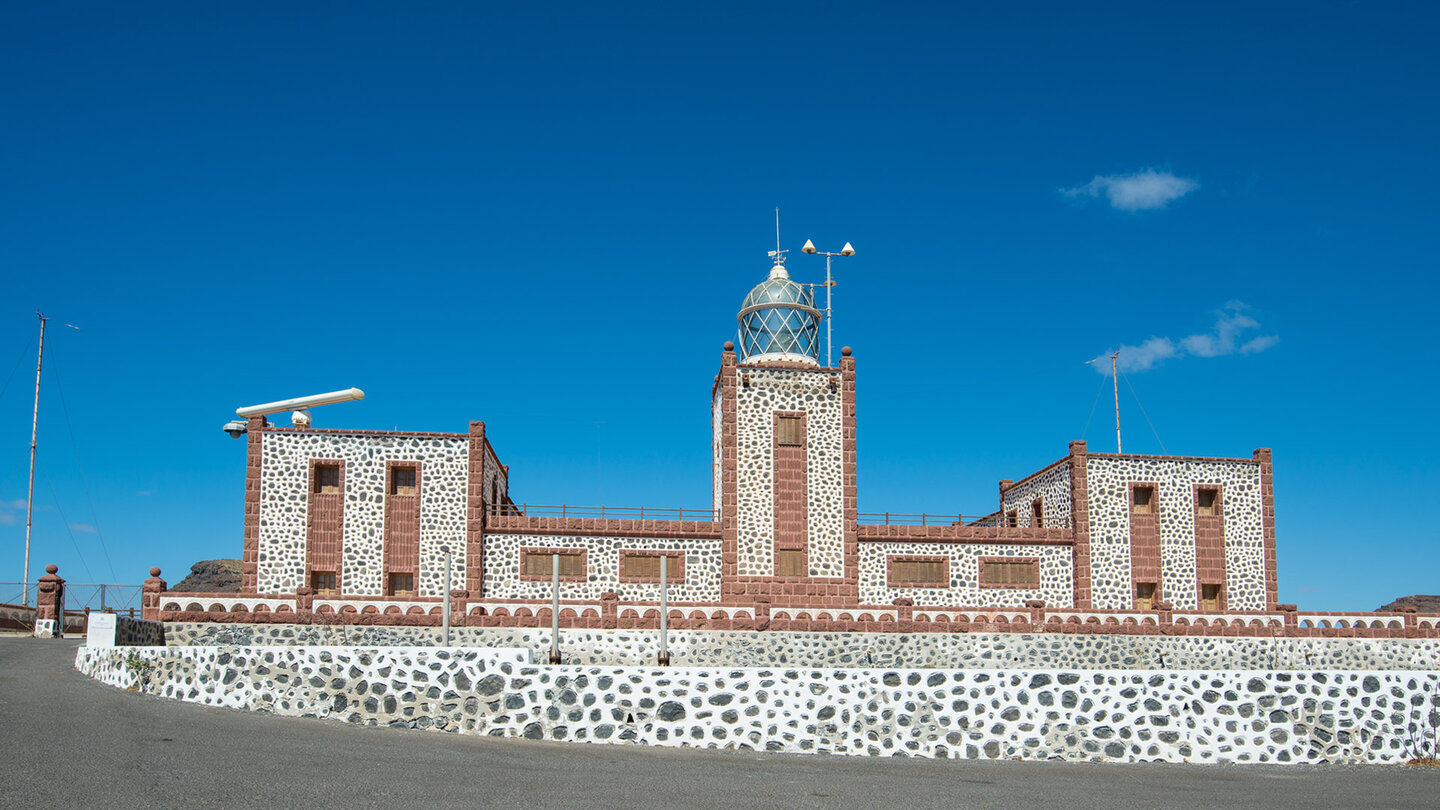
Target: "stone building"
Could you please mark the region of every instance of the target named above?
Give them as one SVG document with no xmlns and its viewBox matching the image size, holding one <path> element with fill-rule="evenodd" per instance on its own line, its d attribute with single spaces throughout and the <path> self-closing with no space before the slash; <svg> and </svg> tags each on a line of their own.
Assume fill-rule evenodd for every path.
<svg viewBox="0 0 1440 810">
<path fill-rule="evenodd" d="M 477 420 L 463 433 L 381 432 L 270 426 L 263 416 L 249 419 L 243 563 L 247 610 L 265 609 L 265 598 L 313 594 L 313 609 L 426 614 L 444 597 L 447 556 L 455 588 L 478 615 L 549 605 L 557 556 L 560 596 L 577 618 L 606 599 L 644 606 L 660 599 L 660 558 L 666 558 L 668 599 L 687 616 L 720 619 L 756 615 L 756 606 L 837 622 L 888 615 L 944 621 L 1011 611 L 1020 618 L 1037 608 L 1068 611 L 1081 621 L 1179 611 L 1201 614 L 1276 613 L 1277 591 L 1271 455 L 1265 448 L 1241 459 L 1090 453 L 1083 442 L 1071 442 L 1063 457 L 1023 479 L 1001 481 L 996 512 L 976 519 L 872 519 L 856 514 L 856 360 L 847 346 L 835 367 L 820 364 L 818 329 L 822 318 L 811 289 L 790 279 L 782 261 L 742 301 L 738 345 L 725 343 L 712 392 L 713 500 L 711 511 L 522 509 L 509 492 L 509 471 Z"/>
</svg>

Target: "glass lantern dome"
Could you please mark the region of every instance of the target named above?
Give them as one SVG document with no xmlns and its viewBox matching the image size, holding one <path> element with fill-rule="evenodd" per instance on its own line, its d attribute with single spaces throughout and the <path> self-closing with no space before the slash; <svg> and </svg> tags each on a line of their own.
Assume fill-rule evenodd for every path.
<svg viewBox="0 0 1440 810">
<path fill-rule="evenodd" d="M 813 290 L 790 279 L 784 265 L 777 262 L 771 270 L 768 279 L 752 289 L 745 298 L 738 316 L 740 362 L 790 361 L 818 365 L 818 325 L 823 315 L 814 306 Z"/>
</svg>

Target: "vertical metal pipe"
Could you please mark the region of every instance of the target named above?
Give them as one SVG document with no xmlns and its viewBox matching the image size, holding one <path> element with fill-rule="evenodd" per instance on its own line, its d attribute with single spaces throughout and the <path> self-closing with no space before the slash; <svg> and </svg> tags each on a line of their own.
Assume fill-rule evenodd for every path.
<svg viewBox="0 0 1440 810">
<path fill-rule="evenodd" d="M 38 404 L 40 392 L 41 374 L 46 318 L 37 311 L 40 323 L 39 350 L 37 354 L 37 365 L 32 422 L 32 433 L 30 445 L 29 480 L 27 502 L 24 567 L 22 594 L 22 606 L 28 606 L 29 599 L 31 534 L 33 507 L 33 495 L 37 429 L 38 431 Z"/>
<path fill-rule="evenodd" d="M 107 608 L 106 605 L 106 584 L 99 584 L 99 591 L 100 611 L 105 612 Z"/>
<path fill-rule="evenodd" d="M 662 554 L 660 558 L 660 650 L 658 661 L 660 666 L 670 666 L 670 657 L 668 645 L 668 554 Z"/>
<path fill-rule="evenodd" d="M 553 666 L 561 663 L 559 641 L 560 579 L 560 555 L 556 552 L 552 557 L 552 588 L 553 592 L 552 607 L 552 640 L 549 661 Z"/>
<path fill-rule="evenodd" d="M 442 615 L 443 629 L 443 646 L 450 647 L 451 612 L 452 608 L 451 592 L 452 586 L 452 557 L 448 546 L 445 551 L 445 583 L 443 597 Z"/>
</svg>

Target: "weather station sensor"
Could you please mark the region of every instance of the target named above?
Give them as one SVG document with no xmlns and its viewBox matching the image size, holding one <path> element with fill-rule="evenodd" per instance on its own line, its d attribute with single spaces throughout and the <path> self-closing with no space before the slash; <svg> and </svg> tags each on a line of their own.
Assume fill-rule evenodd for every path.
<svg viewBox="0 0 1440 810">
<path fill-rule="evenodd" d="M 238 438 L 248 432 L 248 419 L 292 410 L 291 418 L 292 426 L 302 428 L 309 427 L 313 421 L 308 409 L 312 407 L 343 402 L 363 400 L 365 395 L 361 389 L 350 388 L 344 390 L 283 400 L 245 407 L 237 408 L 236 413 L 241 419 L 232 420 L 224 425 L 223 430 L 233 438 Z"/>
</svg>

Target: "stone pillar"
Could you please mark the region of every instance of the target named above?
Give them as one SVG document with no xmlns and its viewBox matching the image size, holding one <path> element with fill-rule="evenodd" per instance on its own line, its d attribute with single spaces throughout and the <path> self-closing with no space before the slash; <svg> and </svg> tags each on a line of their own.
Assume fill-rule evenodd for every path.
<svg viewBox="0 0 1440 810">
<path fill-rule="evenodd" d="M 1276 539 L 1272 452 L 1270 448 L 1258 448 L 1253 452 L 1253 457 L 1260 467 L 1260 485 L 1262 501 L 1262 520 L 1265 576 L 1266 610 L 1274 609 L 1278 601 L 1278 567 L 1276 551 Z"/>
<path fill-rule="evenodd" d="M 1073 441 L 1069 443 L 1070 457 L 1071 495 L 1071 526 L 1073 538 L 1072 555 L 1073 609 L 1078 610 L 1092 610 L 1092 605 L 1088 505 L 1087 446 L 1085 441 Z"/>
<path fill-rule="evenodd" d="M 46 567 L 46 574 L 40 577 L 37 584 L 37 591 L 34 636 L 38 638 L 61 638 L 64 628 L 64 590 L 65 580 L 57 576 L 58 566 L 49 563 Z"/>
<path fill-rule="evenodd" d="M 1406 605 L 1401 607 L 1403 623 L 1402 636 L 1408 638 L 1415 638 L 1420 636 L 1417 613 L 1418 613 L 1418 607 L 1414 605 Z"/>
<path fill-rule="evenodd" d="M 466 498 L 466 547 L 464 580 L 466 590 L 479 598 L 483 596 L 483 577 L 486 494 L 484 490 L 485 471 L 484 467 L 487 461 L 485 423 L 481 421 L 470 421 L 468 431 L 468 474 Z"/>
<path fill-rule="evenodd" d="M 1159 630 L 1162 635 L 1172 635 L 1176 632 L 1173 622 L 1173 604 L 1166 601 L 1155 602 L 1153 606 L 1158 615 L 1158 622 Z"/>
<path fill-rule="evenodd" d="M 1030 611 L 1030 619 L 1034 632 L 1044 632 L 1046 619 L 1046 602 L 1042 599 L 1034 599 L 1025 601 L 1025 605 Z"/>
<path fill-rule="evenodd" d="M 912 599 L 906 598 L 896 598 L 892 603 L 897 609 L 897 613 L 896 632 L 914 632 L 914 603 Z"/>
<path fill-rule="evenodd" d="M 160 578 L 161 571 L 160 567 L 151 567 L 150 576 L 142 585 L 141 613 L 142 620 L 160 621 L 162 595 L 167 591 L 167 582 Z"/>
<path fill-rule="evenodd" d="M 771 608 L 769 596 L 755 596 L 755 631 L 763 631 L 769 628 L 771 618 L 770 613 Z"/>
<path fill-rule="evenodd" d="M 315 593 L 313 589 L 307 586 L 302 586 L 296 589 L 296 623 L 301 624 L 311 624 L 314 617 L 314 609 Z"/>
<path fill-rule="evenodd" d="M 602 629 L 616 629 L 618 625 L 618 603 L 619 597 L 617 593 L 612 591 L 608 591 L 601 594 L 601 621 Z"/>
<path fill-rule="evenodd" d="M 1285 630 L 1288 632 L 1298 628 L 1298 606 L 1295 604 L 1281 604 L 1276 606 L 1276 609 L 1283 614 L 1283 622 Z"/>
<path fill-rule="evenodd" d="M 451 627 L 464 626 L 468 610 L 468 602 L 469 594 L 468 590 L 455 589 L 450 591 Z"/>
<path fill-rule="evenodd" d="M 241 593 L 249 594 L 258 593 L 259 534 L 262 462 L 262 431 L 268 424 L 264 415 L 248 418 L 246 439 L 247 447 L 246 477 L 244 505 Z"/>
</svg>

